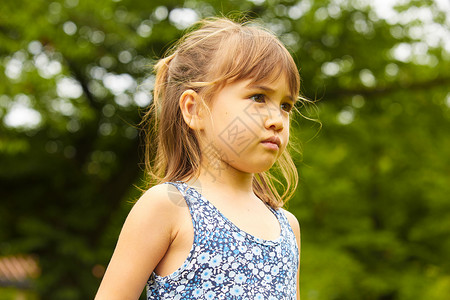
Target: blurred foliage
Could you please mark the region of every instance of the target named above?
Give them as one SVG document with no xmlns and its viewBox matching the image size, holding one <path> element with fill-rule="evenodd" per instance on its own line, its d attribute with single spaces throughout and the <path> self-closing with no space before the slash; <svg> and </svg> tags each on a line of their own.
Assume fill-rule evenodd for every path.
<svg viewBox="0 0 450 300">
<path fill-rule="evenodd" d="M 391 11 L 378 11 L 371 1 L 329 0 L 177 1 L 85 0 L 43 1 L 3 1 L 0 25 L 0 254 L 31 253 L 38 255 L 42 273 L 34 288 L 41 299 L 85 299 L 93 297 L 114 247 L 122 223 L 139 191 L 134 185 L 142 186 L 141 151 L 137 126 L 142 112 L 151 99 L 152 78 L 149 66 L 182 34 L 182 30 L 199 17 L 244 13 L 251 18 L 258 18 L 281 38 L 292 51 L 301 69 L 302 91 L 309 99 L 319 99 L 316 109 L 307 106 L 301 109 L 307 116 L 319 118 L 322 125 L 298 117 L 294 132 L 302 140 L 303 156 L 297 159 L 301 180 L 296 196 L 289 204 L 289 209 L 297 215 L 302 227 L 302 255 L 301 288 L 303 300 L 348 299 L 447 299 L 450 294 L 450 107 L 450 50 L 449 41 L 450 13 L 441 2 L 411 0 L 401 2 Z"/>
</svg>

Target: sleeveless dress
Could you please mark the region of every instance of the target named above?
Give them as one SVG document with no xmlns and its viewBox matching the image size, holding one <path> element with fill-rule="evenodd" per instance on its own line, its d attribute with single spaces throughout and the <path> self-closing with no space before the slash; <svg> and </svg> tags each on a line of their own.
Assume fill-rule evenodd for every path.
<svg viewBox="0 0 450 300">
<path fill-rule="evenodd" d="M 187 258 L 181 267 L 170 275 L 162 277 L 153 272 L 147 283 L 147 299 L 267 299 L 271 300 L 290 299 L 296 299 L 297 276 L 299 252 L 295 236 L 282 209 L 275 210 L 269 207 L 279 221 L 281 229 L 280 236 L 274 240 L 266 240 L 258 238 L 241 230 L 230 221 L 216 208 L 198 192 L 183 182 L 168 182 L 176 187 L 184 197 L 190 212 L 194 229 L 194 239 L 192 247 Z"/>
</svg>

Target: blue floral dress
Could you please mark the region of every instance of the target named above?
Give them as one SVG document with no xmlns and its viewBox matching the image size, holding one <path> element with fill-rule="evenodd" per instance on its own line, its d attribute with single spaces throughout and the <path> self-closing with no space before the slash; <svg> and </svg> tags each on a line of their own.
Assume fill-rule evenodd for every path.
<svg viewBox="0 0 450 300">
<path fill-rule="evenodd" d="M 184 197 L 191 215 L 194 229 L 194 241 L 188 257 L 180 268 L 170 275 L 162 277 L 153 272 L 147 283 L 147 299 L 276 299 L 296 299 L 297 276 L 299 253 L 295 236 L 282 209 L 275 210 L 271 209 L 279 221 L 281 229 L 281 235 L 275 240 L 264 240 L 251 235 L 241 230 L 230 221 L 226 217 L 198 192 L 183 182 L 168 182 L 176 187 Z"/>
</svg>

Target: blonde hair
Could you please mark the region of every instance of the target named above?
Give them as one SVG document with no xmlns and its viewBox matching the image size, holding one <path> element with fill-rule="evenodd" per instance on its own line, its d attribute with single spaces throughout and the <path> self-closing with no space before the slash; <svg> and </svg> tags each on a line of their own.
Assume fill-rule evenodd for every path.
<svg viewBox="0 0 450 300">
<path fill-rule="evenodd" d="M 225 84 L 244 79 L 260 82 L 276 78 L 282 73 L 286 76 L 291 95 L 299 96 L 300 81 L 299 72 L 291 55 L 281 42 L 271 33 L 253 23 L 238 23 L 226 18 L 210 18 L 199 22 L 191 28 L 195 29 L 184 35 L 170 51 L 166 57 L 159 60 L 154 67 L 156 74 L 153 102 L 143 119 L 145 137 L 145 163 L 150 185 L 166 182 L 193 178 L 199 169 L 202 158 L 198 136 L 184 121 L 179 105 L 179 98 L 185 90 L 192 89 L 201 95 L 207 102 Z M 275 185 L 284 184 L 268 171 L 255 174 L 253 181 L 253 190 L 258 197 L 273 208 L 282 207 L 295 191 L 298 180 L 296 168 L 288 151 L 284 151 L 273 167 L 285 180 L 284 192 L 280 195 Z"/>
</svg>

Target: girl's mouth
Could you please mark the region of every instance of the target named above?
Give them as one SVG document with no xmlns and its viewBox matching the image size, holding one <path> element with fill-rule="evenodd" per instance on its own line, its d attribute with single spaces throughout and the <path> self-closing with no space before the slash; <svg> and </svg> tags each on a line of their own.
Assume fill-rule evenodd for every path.
<svg viewBox="0 0 450 300">
<path fill-rule="evenodd" d="M 281 143 L 281 142 L 280 138 L 276 136 L 272 136 L 262 141 L 263 144 L 270 149 L 277 150 L 279 150 Z"/>
<path fill-rule="evenodd" d="M 270 142 L 262 142 L 263 145 L 268 148 L 272 150 L 279 150 L 279 148 L 278 144 Z"/>
</svg>

